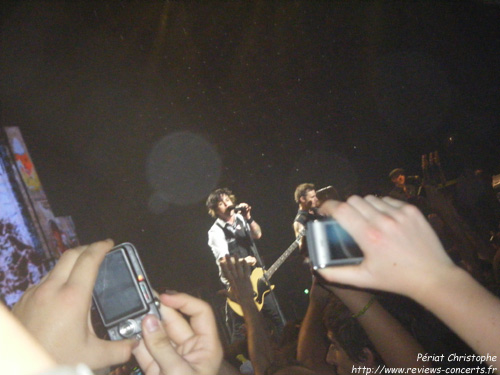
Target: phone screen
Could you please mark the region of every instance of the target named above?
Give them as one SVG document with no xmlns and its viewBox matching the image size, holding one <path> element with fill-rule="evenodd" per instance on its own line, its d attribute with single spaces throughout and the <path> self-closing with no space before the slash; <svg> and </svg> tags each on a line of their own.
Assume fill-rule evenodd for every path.
<svg viewBox="0 0 500 375">
<path fill-rule="evenodd" d="M 103 318 L 103 322 L 106 326 L 135 313 L 145 312 L 148 308 L 139 295 L 140 291 L 137 284 L 134 279 L 133 274 L 127 260 L 124 250 L 118 249 L 107 254 L 100 268 L 94 289 L 94 298 L 99 307 Z"/>
</svg>

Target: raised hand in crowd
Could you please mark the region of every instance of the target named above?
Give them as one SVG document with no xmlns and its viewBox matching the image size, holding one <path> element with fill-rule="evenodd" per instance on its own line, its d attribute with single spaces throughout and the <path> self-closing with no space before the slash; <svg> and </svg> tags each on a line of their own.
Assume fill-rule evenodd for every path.
<svg viewBox="0 0 500 375">
<path fill-rule="evenodd" d="M 427 274 L 432 270 L 437 270 L 441 273 L 456 268 L 445 252 L 437 236 L 421 213 L 416 207 L 401 201 L 387 197 L 382 199 L 371 196 L 364 198 L 353 196 L 345 202 L 328 201 L 320 209 L 324 214 L 333 216 L 339 223 L 355 240 L 362 249 L 364 256 L 363 262 L 358 266 L 332 267 L 320 271 L 321 276 L 330 281 L 353 285 L 364 288 L 374 288 L 408 295 L 427 291 L 426 280 L 422 280 L 422 275 Z"/>
<path fill-rule="evenodd" d="M 239 303 L 242 309 L 247 329 L 249 355 L 256 375 L 264 374 L 274 361 L 274 352 L 269 335 L 265 329 L 263 318 L 257 308 L 253 298 L 254 293 L 250 279 L 250 266 L 246 261 L 242 260 L 235 256 L 226 255 L 224 259 L 220 263 L 223 274 L 228 280 L 231 287 L 230 291 L 231 297 Z"/>
<path fill-rule="evenodd" d="M 365 353 L 372 352 L 371 358 L 380 357 L 388 367 L 409 368 L 420 367 L 427 364 L 417 360 L 418 354 L 425 352 L 421 346 L 399 322 L 378 303 L 373 295 L 362 290 L 343 287 L 338 285 L 328 284 L 315 277 L 311 288 L 309 305 L 300 332 L 297 351 L 299 360 L 306 364 L 320 374 L 326 375 L 336 373 L 335 368 L 329 363 L 335 359 L 331 355 L 332 347 L 328 348 L 323 339 L 327 334 L 323 321 L 336 320 L 337 317 L 324 316 L 325 308 L 332 299 L 339 299 L 357 320 L 371 342 L 372 347 L 363 349 Z M 360 364 L 356 358 L 349 358 L 359 365 L 371 366 L 369 361 Z M 331 360 L 326 361 L 328 355 Z M 352 327 L 353 323 L 348 326 Z"/>
<path fill-rule="evenodd" d="M 480 355 L 485 356 L 486 363 L 496 365 L 500 354 L 500 301 L 479 284 L 465 271 L 454 265 L 445 252 L 437 236 L 418 209 L 411 205 L 386 197 L 381 199 L 373 196 L 364 197 L 352 196 L 345 202 L 328 201 L 321 208 L 323 214 L 333 216 L 360 246 L 364 254 L 364 259 L 361 264 L 354 266 L 330 267 L 319 271 L 322 276 L 329 281 L 352 285 L 364 288 L 373 288 L 402 294 L 414 299 L 432 312 L 453 330 Z"/>
<path fill-rule="evenodd" d="M 230 283 L 232 296 L 241 306 L 243 313 L 247 330 L 248 342 L 248 350 L 255 375 L 265 375 L 269 374 L 280 375 L 315 375 L 316 373 L 309 369 L 297 363 L 291 363 L 285 358 L 278 356 L 272 343 L 264 324 L 263 318 L 256 306 L 253 297 L 253 290 L 250 278 L 250 267 L 247 262 L 240 260 L 236 255 L 234 257 L 227 255 L 221 265 L 222 271 Z"/>
<path fill-rule="evenodd" d="M 214 314 L 209 304 L 197 298 L 182 293 L 160 294 L 162 322 L 153 315 L 147 315 L 142 322 L 143 339 L 133 351 L 138 363 L 146 375 L 214 375 L 218 374 L 222 359 L 222 348 L 218 335 Z"/>
<path fill-rule="evenodd" d="M 60 364 L 74 365 L 80 363 L 84 363 L 93 369 L 97 369 L 126 362 L 130 357 L 136 340 L 109 341 L 98 338 L 94 333 L 90 320 L 90 312 L 93 289 L 100 265 L 106 254 L 113 246 L 113 241 L 107 240 L 65 251 L 53 269 L 38 285 L 30 287 L 14 307 L 13 313 L 29 331 Z"/>
<path fill-rule="evenodd" d="M 329 343 L 324 339 L 327 334 L 323 321 L 324 310 L 331 299 L 332 293 L 320 284 L 317 277 L 314 277 L 312 285 L 310 289 L 308 307 L 305 315 L 302 321 L 300 329 L 297 350 L 297 359 L 321 375 L 336 375 L 335 368 L 326 362 L 326 359 L 329 348 Z"/>
<path fill-rule="evenodd" d="M 384 362 L 388 367 L 395 368 L 418 368 L 431 365 L 426 361 L 419 360 L 419 354 L 425 353 L 425 349 L 420 344 L 403 326 L 400 322 L 387 311 L 378 301 L 375 295 L 363 290 L 344 287 L 337 285 L 332 284 L 324 286 L 335 294 L 351 312 L 353 317 L 357 320 L 366 333 L 373 346 Z"/>
</svg>

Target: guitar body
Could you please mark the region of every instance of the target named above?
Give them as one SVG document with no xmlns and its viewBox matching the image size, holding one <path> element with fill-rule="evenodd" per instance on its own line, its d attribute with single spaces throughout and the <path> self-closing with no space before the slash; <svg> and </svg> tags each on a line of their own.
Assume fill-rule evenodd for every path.
<svg viewBox="0 0 500 375">
<path fill-rule="evenodd" d="M 262 308 L 264 303 L 264 298 L 274 287 L 274 285 L 269 286 L 265 279 L 270 280 L 273 274 L 298 246 L 301 238 L 304 236 L 304 231 L 301 231 L 293 243 L 289 247 L 275 262 L 266 272 L 262 268 L 258 267 L 253 270 L 250 276 L 252 287 L 254 291 L 254 300 L 259 312 Z M 227 298 L 227 303 L 236 314 L 243 316 L 243 312 L 240 305 L 230 298 Z"/>
<path fill-rule="evenodd" d="M 264 272 L 262 268 L 258 267 L 253 270 L 250 276 L 251 281 L 254 294 L 254 300 L 258 310 L 260 311 L 263 307 L 264 301 L 265 296 L 269 293 L 271 289 L 274 289 L 274 285 L 269 286 L 266 282 L 264 278 Z M 240 305 L 236 302 L 230 298 L 227 299 L 228 304 L 235 313 L 243 317 L 243 312 Z"/>
</svg>

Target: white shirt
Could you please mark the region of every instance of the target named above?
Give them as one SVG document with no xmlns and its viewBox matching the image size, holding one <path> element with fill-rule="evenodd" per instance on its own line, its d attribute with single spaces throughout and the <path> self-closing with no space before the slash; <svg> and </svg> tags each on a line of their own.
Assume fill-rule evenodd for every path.
<svg viewBox="0 0 500 375">
<path fill-rule="evenodd" d="M 232 229 L 232 225 L 218 218 L 214 223 L 208 232 L 208 244 L 210 247 L 216 260 L 217 265 L 219 270 L 219 276 L 221 280 L 225 285 L 229 286 L 228 280 L 222 276 L 222 273 L 220 265 L 220 259 L 224 257 L 229 254 L 228 243 L 223 228 L 227 226 L 230 231 Z M 237 229 L 239 229 L 238 226 L 244 225 L 245 221 L 242 215 L 239 214 L 235 214 L 235 224 Z"/>
</svg>

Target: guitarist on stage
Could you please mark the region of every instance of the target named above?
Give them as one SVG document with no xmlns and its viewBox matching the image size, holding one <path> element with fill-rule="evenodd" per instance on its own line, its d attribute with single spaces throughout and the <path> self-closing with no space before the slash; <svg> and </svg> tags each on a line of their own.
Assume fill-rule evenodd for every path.
<svg viewBox="0 0 500 375">
<path fill-rule="evenodd" d="M 315 185 L 311 183 L 304 183 L 297 186 L 294 195 L 295 200 L 298 205 L 298 211 L 293 223 L 293 227 L 296 238 L 305 228 L 306 224 L 308 221 L 317 219 L 321 217 L 317 212 L 317 209 L 319 205 L 319 201 L 316 195 Z M 301 254 L 307 256 L 306 242 L 304 236 L 301 241 L 300 248 Z"/>
<path fill-rule="evenodd" d="M 213 191 L 207 199 L 206 204 L 209 214 L 216 219 L 214 223 L 208 232 L 208 243 L 213 253 L 219 268 L 219 274 L 221 281 L 228 290 L 230 284 L 221 271 L 220 263 L 227 254 L 238 255 L 239 259 L 243 259 L 252 266 L 260 266 L 253 252 L 253 241 L 261 238 L 262 234 L 260 226 L 251 216 L 251 207 L 246 203 L 241 203 L 235 207 L 235 197 L 228 188 L 221 188 Z M 245 338 L 243 318 L 235 313 L 232 309 L 226 306 L 226 319 L 231 335 L 231 343 Z M 283 325 L 277 307 L 269 293 L 264 299 L 262 311 L 274 324 L 278 333 L 282 333 Z"/>
</svg>

